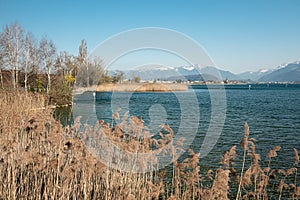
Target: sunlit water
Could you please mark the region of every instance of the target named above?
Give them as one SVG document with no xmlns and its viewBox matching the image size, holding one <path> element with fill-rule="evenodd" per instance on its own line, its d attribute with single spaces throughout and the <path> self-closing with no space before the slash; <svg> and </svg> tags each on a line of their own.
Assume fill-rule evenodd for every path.
<svg viewBox="0 0 300 200">
<path fill-rule="evenodd" d="M 212 151 L 206 156 L 200 160 L 200 164 L 203 168 L 219 166 L 220 159 L 224 151 L 229 150 L 233 145 L 237 145 L 240 158 L 242 157 L 239 143 L 243 137 L 244 130 L 243 125 L 246 120 L 250 128 L 250 137 L 255 138 L 257 153 L 261 154 L 262 160 L 267 160 L 266 155 L 268 151 L 277 145 L 282 147 L 273 163 L 274 167 L 279 166 L 283 168 L 291 167 L 294 159 L 293 148 L 300 150 L 300 144 L 299 140 L 300 134 L 300 85 L 269 85 L 251 85 L 250 89 L 248 85 L 238 85 L 226 86 L 226 109 L 222 111 L 226 113 L 225 123 L 220 136 Z M 194 131 L 191 127 L 199 124 L 196 131 L 196 137 L 191 139 L 191 146 L 195 151 L 199 151 L 209 126 L 211 115 L 211 102 L 209 90 L 203 86 L 191 86 L 189 90 L 185 92 L 180 92 L 160 93 L 156 92 L 142 93 L 96 93 L 95 99 L 92 92 L 88 92 L 74 97 L 74 115 L 82 115 L 82 123 L 93 124 L 96 120 L 103 119 L 108 122 L 112 122 L 112 113 L 120 108 L 120 117 L 128 110 L 130 115 L 134 115 L 142 118 L 153 134 L 155 134 L 160 131 L 159 125 L 163 123 L 169 124 L 176 134 L 180 129 L 184 129 Z M 197 105 L 190 101 L 196 96 Z M 213 92 L 218 92 L 219 88 L 215 88 Z M 190 139 L 187 134 L 185 138 Z"/>
</svg>

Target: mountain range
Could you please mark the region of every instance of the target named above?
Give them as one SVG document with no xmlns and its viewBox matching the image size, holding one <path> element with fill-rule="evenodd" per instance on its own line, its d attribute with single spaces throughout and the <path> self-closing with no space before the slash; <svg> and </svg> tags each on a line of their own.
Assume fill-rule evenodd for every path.
<svg viewBox="0 0 300 200">
<path fill-rule="evenodd" d="M 297 62 L 291 63 L 288 64 L 279 68 L 278 68 L 267 75 L 266 76 L 262 76 L 258 81 L 263 82 L 270 82 L 274 81 L 283 82 L 299 82 L 300 80 L 300 63 L 298 60 Z"/>
<path fill-rule="evenodd" d="M 154 65 L 150 65 L 137 68 L 133 70 L 127 71 L 124 72 L 127 79 L 129 79 L 134 76 L 139 76 L 143 80 L 159 80 L 174 81 L 178 80 L 187 81 L 198 81 L 209 80 L 213 81 L 222 80 L 249 81 L 260 82 L 300 82 L 300 61 L 290 63 L 271 69 L 261 69 L 257 71 L 250 71 L 237 74 L 232 73 L 232 72 L 209 66 L 201 67 L 198 65 L 188 66 L 174 67 Z"/>
</svg>

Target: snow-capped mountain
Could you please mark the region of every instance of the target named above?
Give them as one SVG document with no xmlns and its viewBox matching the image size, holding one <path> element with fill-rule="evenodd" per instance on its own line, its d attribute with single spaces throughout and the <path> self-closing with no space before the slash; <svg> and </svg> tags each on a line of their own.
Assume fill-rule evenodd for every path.
<svg viewBox="0 0 300 200">
<path fill-rule="evenodd" d="M 270 73 L 258 79 L 258 81 L 263 82 L 300 82 L 300 62 L 298 61 L 290 63 L 278 67 Z"/>
<path fill-rule="evenodd" d="M 286 81 L 290 81 L 292 82 L 300 79 L 295 77 L 297 74 L 299 78 L 299 75 L 296 69 L 298 65 L 299 67 L 300 65 L 300 61 L 294 61 L 296 62 L 292 62 L 280 65 L 278 67 L 271 69 L 261 69 L 257 71 L 250 71 L 237 74 L 242 80 L 262 81 L 271 81 L 277 82 Z M 296 70 L 294 75 L 292 72 L 293 71 Z M 289 72 L 291 74 L 285 74 Z"/>
<path fill-rule="evenodd" d="M 134 71 L 143 72 L 145 72 L 154 70 L 163 71 L 173 70 L 174 68 L 175 67 L 167 66 L 158 65 L 152 64 L 154 65 L 147 65 L 141 66 L 135 69 Z"/>
<path fill-rule="evenodd" d="M 189 80 L 190 78 L 193 80 L 197 79 L 196 77 L 202 76 L 202 79 L 200 78 L 198 79 L 214 80 L 222 80 L 226 79 L 235 80 L 239 80 L 240 78 L 236 75 L 228 71 L 221 70 L 214 67 L 200 67 L 199 65 L 185 66 L 176 67 L 160 66 L 155 65 L 151 66 L 145 66 L 137 68 L 137 69 L 125 72 L 127 78 L 129 78 L 133 76 L 133 75 L 141 77 L 142 80 L 178 80 L 178 79 L 185 80 Z"/>
<path fill-rule="evenodd" d="M 260 69 L 260 70 L 253 72 L 255 71 L 252 71 L 244 72 L 237 75 L 243 80 L 248 80 L 257 81 L 262 77 L 272 72 L 273 71 L 275 70 L 273 69 Z"/>
<path fill-rule="evenodd" d="M 136 76 L 140 77 L 143 80 L 152 80 L 165 79 L 166 77 L 173 76 L 177 75 L 177 72 L 175 68 L 173 67 L 157 65 L 145 65 L 147 66 L 142 66 L 130 71 L 125 71 L 125 74 L 128 79 L 131 79 L 131 77 Z"/>
<path fill-rule="evenodd" d="M 214 67 L 205 66 L 205 67 L 199 65 L 185 66 L 176 67 L 156 65 L 152 65 L 142 66 L 130 71 L 124 71 L 126 78 L 130 79 L 134 76 L 139 76 L 143 80 L 168 80 L 173 81 L 181 79 L 185 81 L 190 80 L 194 81 L 197 80 L 213 80 L 213 81 L 226 79 L 231 80 L 249 80 L 261 82 L 293 82 L 300 81 L 300 61 L 296 61 L 279 66 L 273 69 L 267 69 L 263 68 L 257 71 L 253 72 L 246 72 L 238 74 L 234 74 L 229 71 L 222 70 Z"/>
</svg>

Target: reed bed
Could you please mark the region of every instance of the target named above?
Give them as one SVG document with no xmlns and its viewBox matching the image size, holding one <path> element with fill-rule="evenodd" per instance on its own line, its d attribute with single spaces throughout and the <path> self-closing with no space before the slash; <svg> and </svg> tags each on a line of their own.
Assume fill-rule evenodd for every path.
<svg viewBox="0 0 300 200">
<path fill-rule="evenodd" d="M 175 142 L 173 130 L 168 125 L 162 125 L 163 130 L 159 137 L 151 137 L 147 127 L 143 126 L 143 121 L 137 117 L 125 115 L 121 118 L 118 113 L 113 113 L 114 123 L 110 124 L 100 121 L 93 127 L 79 123 L 81 118 L 77 118 L 72 126 L 64 127 L 52 117 L 51 109 L 47 109 L 45 97 L 34 94 L 5 92 L 0 92 L 1 103 L 0 126 L 0 181 L 0 199 L 171 199 L 292 199 L 298 199 L 300 195 L 300 188 L 298 184 L 298 173 L 299 155 L 297 149 L 293 149 L 295 160 L 290 169 L 272 169 L 272 160 L 280 151 L 280 147 L 274 147 L 264 157 L 256 153 L 255 139 L 251 138 L 248 126 L 245 122 L 245 130 L 240 147 L 234 146 L 220 156 L 220 166 L 215 170 L 201 171 L 201 164 L 200 155 L 190 149 L 184 159 L 176 159 L 182 147 L 179 140 Z M 159 168 L 159 160 L 150 157 L 151 164 L 141 162 L 131 165 L 136 170 L 122 170 L 128 168 L 127 164 L 135 153 L 145 153 L 149 154 L 163 148 L 167 150 L 164 152 L 174 158 L 171 164 L 164 168 Z M 111 141 L 110 145 L 115 145 L 131 153 L 128 157 L 107 153 L 108 157 L 100 158 L 108 147 L 105 139 Z M 241 148 L 243 152 L 242 166 L 236 166 L 237 148 Z M 262 166 L 262 157 L 268 159 L 267 166 Z M 107 159 L 105 164 L 100 160 Z"/>
<path fill-rule="evenodd" d="M 141 83 L 121 84 L 114 84 L 110 83 L 112 84 L 103 84 L 98 86 L 97 89 L 98 92 L 162 92 L 181 91 L 185 91 L 189 88 L 186 84 L 168 83 Z"/>
</svg>

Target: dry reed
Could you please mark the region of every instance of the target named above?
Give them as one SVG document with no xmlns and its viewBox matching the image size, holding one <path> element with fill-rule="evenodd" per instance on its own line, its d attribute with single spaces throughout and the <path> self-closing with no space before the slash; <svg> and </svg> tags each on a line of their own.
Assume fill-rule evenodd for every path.
<svg viewBox="0 0 300 200">
<path fill-rule="evenodd" d="M 130 84 L 104 84 L 100 85 L 97 87 L 97 91 L 102 92 L 111 92 L 115 91 L 122 92 L 161 92 L 180 91 L 185 91 L 189 88 L 188 87 L 186 84 L 166 83 L 134 83 Z"/>
<path fill-rule="evenodd" d="M 207 172 L 202 172 L 199 163 L 200 155 L 190 150 L 184 160 L 178 161 L 178 154 L 182 152 L 181 145 L 182 140 L 173 141 L 174 133 L 168 125 L 162 125 L 163 131 L 159 137 L 150 137 L 151 134 L 143 124 L 142 120 L 136 117 L 129 117 L 127 112 L 121 119 L 118 113 L 114 113 L 114 118 L 117 123 L 113 125 L 100 121 L 93 127 L 86 125 L 83 129 L 78 117 L 72 126 L 63 127 L 52 117 L 51 112 L 46 105 L 46 98 L 37 94 L 17 93 L 0 91 L 0 138 L 0 180 L 0 199 L 227 199 L 236 197 L 236 199 L 254 199 L 285 198 L 298 199 L 300 195 L 300 188 L 297 184 L 297 172 L 299 160 L 298 150 L 294 149 L 295 161 L 289 170 L 272 169 L 271 161 L 280 151 L 280 147 L 274 147 L 266 156 L 269 162 L 267 166 L 260 165 L 262 156 L 257 154 L 254 140 L 249 138 L 249 127 L 245 122 L 245 133 L 241 145 L 244 152 L 241 167 L 234 166 L 234 162 L 237 158 L 237 147 L 234 146 L 222 156 L 220 167 L 215 170 L 211 169 Z M 165 168 L 159 169 L 160 165 L 159 160 L 154 156 L 132 164 L 135 153 L 147 153 L 151 155 L 160 149 L 164 149 L 163 153 L 168 154 L 173 158 L 172 163 Z M 109 146 L 102 142 L 105 138 L 115 145 L 131 153 L 127 155 L 110 154 L 108 158 L 108 164 L 114 168 L 104 165 L 99 158 Z M 133 171 L 125 171 L 121 170 L 133 166 Z M 144 173 L 134 173 L 137 171 L 148 171 Z"/>
</svg>

